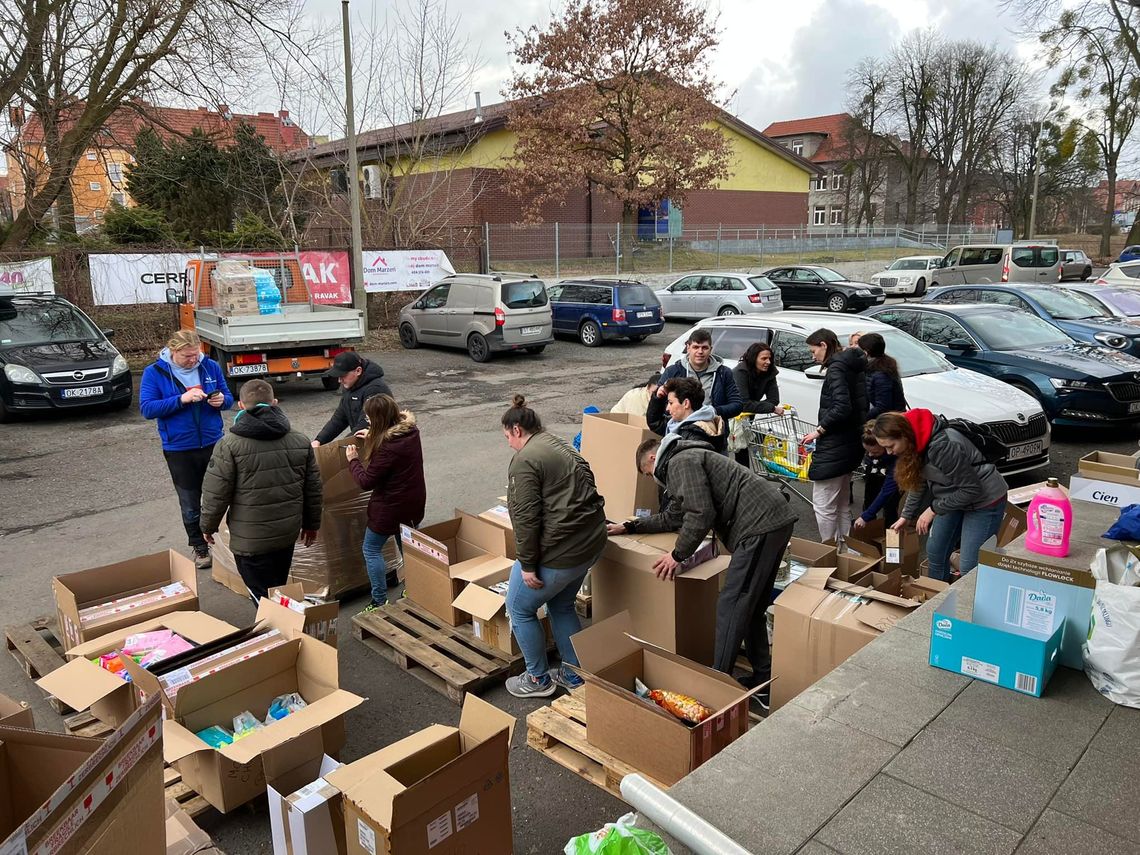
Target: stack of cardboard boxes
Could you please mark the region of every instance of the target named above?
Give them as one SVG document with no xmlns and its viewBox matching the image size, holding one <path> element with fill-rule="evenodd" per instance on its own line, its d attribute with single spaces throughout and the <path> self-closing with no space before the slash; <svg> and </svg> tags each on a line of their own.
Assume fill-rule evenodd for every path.
<svg viewBox="0 0 1140 855">
<path fill-rule="evenodd" d="M 214 310 L 220 316 L 224 317 L 260 314 L 253 268 L 248 262 L 235 260 L 220 260 L 211 275 L 214 298 Z"/>
</svg>

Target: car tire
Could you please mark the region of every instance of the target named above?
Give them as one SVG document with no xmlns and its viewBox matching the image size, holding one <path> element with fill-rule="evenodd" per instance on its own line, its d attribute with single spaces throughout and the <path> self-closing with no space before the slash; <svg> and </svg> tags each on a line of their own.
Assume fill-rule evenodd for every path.
<svg viewBox="0 0 1140 855">
<path fill-rule="evenodd" d="M 1091 278 L 1092 272 L 1092 268 L 1087 266 L 1083 272 L 1082 271 L 1081 281 L 1086 281 Z"/>
<path fill-rule="evenodd" d="M 327 391 L 331 391 L 336 390 L 339 386 L 339 379 L 332 377 L 324 377 L 320 377 L 323 388 Z"/>
<path fill-rule="evenodd" d="M 602 337 L 600 329 L 594 321 L 590 320 L 584 320 L 580 326 L 578 332 L 579 341 L 586 347 L 598 347 L 602 342 Z"/>
<path fill-rule="evenodd" d="M 847 297 L 840 293 L 834 293 L 828 297 L 826 306 L 829 311 L 835 313 L 842 313 L 846 312 L 848 304 Z"/>
<path fill-rule="evenodd" d="M 913 294 L 914 297 L 922 297 L 926 292 L 926 282 L 924 278 L 920 278 L 916 284 L 915 290 Z"/>
<path fill-rule="evenodd" d="M 535 355 L 541 354 L 545 349 L 546 345 L 538 345 L 534 346 L 530 346 L 525 349 L 528 354 Z"/>
<path fill-rule="evenodd" d="M 717 314 L 720 317 L 724 317 L 737 316 L 742 314 L 736 306 L 728 305 L 720 309 Z"/>
<path fill-rule="evenodd" d="M 399 336 L 402 347 L 409 350 L 418 348 L 418 338 L 414 328 L 410 323 L 402 323 L 399 328 Z"/>
<path fill-rule="evenodd" d="M 477 332 L 471 334 L 467 340 L 467 351 L 470 358 L 477 363 L 485 363 L 490 361 L 492 353 L 488 342 L 485 336 Z"/>
</svg>

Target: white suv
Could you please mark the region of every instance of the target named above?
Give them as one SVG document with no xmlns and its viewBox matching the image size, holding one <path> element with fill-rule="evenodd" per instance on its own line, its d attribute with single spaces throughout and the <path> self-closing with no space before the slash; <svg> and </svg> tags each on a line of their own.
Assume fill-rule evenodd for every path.
<svg viewBox="0 0 1140 855">
<path fill-rule="evenodd" d="M 1006 474 L 1032 470 L 1048 464 L 1051 435 L 1048 421 L 1039 403 L 1029 395 L 1001 381 L 951 364 L 941 355 L 901 330 L 864 316 L 838 316 L 807 312 L 783 312 L 763 317 L 721 317 L 704 319 L 671 343 L 662 356 L 662 368 L 681 357 L 693 328 L 707 328 L 712 336 L 713 353 L 732 367 L 750 344 L 759 341 L 770 342 L 779 371 L 778 380 L 781 403 L 793 404 L 802 419 L 814 423 L 817 419 L 823 369 L 814 363 L 805 338 L 821 326 L 833 330 L 844 346 L 852 333 L 877 332 L 885 338 L 886 352 L 898 361 L 907 400 L 911 407 L 926 408 L 950 418 L 962 418 L 989 425 L 1008 449 L 998 468 Z"/>
</svg>

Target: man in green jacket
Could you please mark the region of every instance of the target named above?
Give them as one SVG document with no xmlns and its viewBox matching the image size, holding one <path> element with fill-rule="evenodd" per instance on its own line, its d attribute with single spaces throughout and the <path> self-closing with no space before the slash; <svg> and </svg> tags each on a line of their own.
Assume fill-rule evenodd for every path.
<svg viewBox="0 0 1140 855">
<path fill-rule="evenodd" d="M 272 386 L 262 379 L 247 380 L 240 392 L 239 411 L 228 434 L 214 448 L 202 486 L 201 529 L 210 544 L 224 516 L 230 532 L 230 545 L 240 574 L 255 603 L 266 596 L 270 588 L 287 583 L 296 541 L 300 540 L 307 547 L 315 541 L 320 524 L 322 505 L 322 483 L 309 438 L 290 427 L 289 421 L 277 405 Z"/>
</svg>

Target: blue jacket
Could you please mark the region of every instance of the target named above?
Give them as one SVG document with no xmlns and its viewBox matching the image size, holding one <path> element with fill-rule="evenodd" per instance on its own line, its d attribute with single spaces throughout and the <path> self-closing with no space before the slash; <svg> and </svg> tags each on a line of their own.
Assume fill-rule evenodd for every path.
<svg viewBox="0 0 1140 855">
<path fill-rule="evenodd" d="M 873 419 L 886 412 L 905 412 L 908 407 L 901 382 L 882 370 L 867 370 L 866 375 L 866 380 L 868 404 L 868 418 Z"/>
<path fill-rule="evenodd" d="M 723 420 L 727 432 L 727 422 L 742 412 L 743 403 L 731 369 L 718 358 L 714 356 L 713 361 L 716 366 L 711 395 L 706 396 L 705 404 L 711 405 Z M 663 385 L 671 378 L 688 376 L 688 359 L 683 357 L 672 364 L 660 375 L 659 384 Z"/>
<path fill-rule="evenodd" d="M 183 404 L 180 399 L 186 388 L 175 377 L 166 363 L 159 359 L 144 370 L 140 384 L 139 397 L 140 410 L 144 418 L 157 420 L 158 431 L 164 451 L 186 451 L 212 446 L 222 438 L 224 431 L 221 411 L 204 401 L 193 404 Z M 204 388 L 208 377 L 213 380 L 213 387 L 223 392 L 224 398 L 223 410 L 233 407 L 233 398 L 219 363 L 203 355 L 197 368 Z"/>
</svg>

